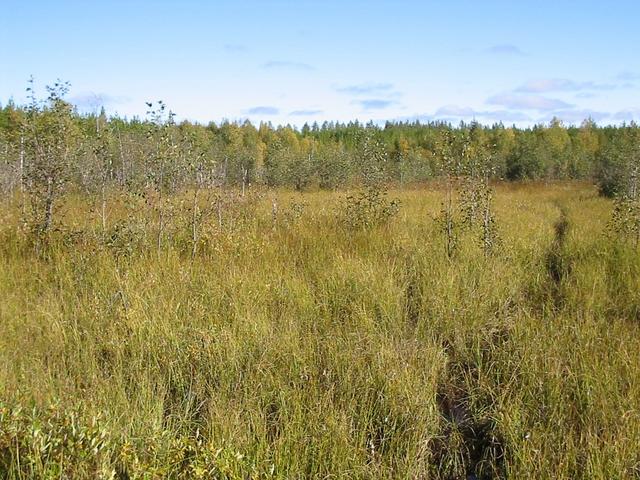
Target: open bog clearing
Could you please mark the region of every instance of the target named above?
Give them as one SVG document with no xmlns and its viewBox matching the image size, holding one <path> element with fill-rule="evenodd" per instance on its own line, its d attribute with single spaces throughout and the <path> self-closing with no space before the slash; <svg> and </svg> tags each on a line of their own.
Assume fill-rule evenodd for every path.
<svg viewBox="0 0 640 480">
<path fill-rule="evenodd" d="M 522 2 L 311 0 L 149 0 L 98 2 L 0 0 L 3 66 L 0 75 L 0 480 L 640 480 L 640 65 L 638 61 L 640 1 Z"/>
<path fill-rule="evenodd" d="M 0 219 L 0 474 L 4 478 L 443 478 L 635 478 L 640 472 L 640 255 L 633 238 L 618 235 L 611 223 L 613 204 L 588 183 L 503 183 L 492 187 L 491 230 L 483 229 L 483 209 L 475 220 L 461 214 L 465 189 L 448 190 L 444 183 L 380 192 L 295 192 L 253 189 L 246 193 L 202 190 L 197 197 L 190 191 L 163 198 L 161 211 L 146 201 L 108 193 L 104 216 L 101 199 L 68 195 L 58 216 L 61 227 L 35 239 L 21 225 L 20 198 L 3 199 Z M 446 216 L 448 192 L 453 210 Z"/>
</svg>

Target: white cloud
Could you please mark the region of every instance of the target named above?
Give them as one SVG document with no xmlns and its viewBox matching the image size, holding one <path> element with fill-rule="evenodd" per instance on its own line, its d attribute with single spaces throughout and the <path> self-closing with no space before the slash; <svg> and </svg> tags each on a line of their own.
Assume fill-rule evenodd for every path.
<svg viewBox="0 0 640 480">
<path fill-rule="evenodd" d="M 447 105 L 439 108 L 435 113 L 434 117 L 471 117 L 476 116 L 478 112 L 469 107 L 460 107 L 456 105 Z"/>
<path fill-rule="evenodd" d="M 463 119 L 479 118 L 496 121 L 515 122 L 530 121 L 530 117 L 522 112 L 515 111 L 501 110 L 489 111 L 491 110 L 476 110 L 470 107 L 460 107 L 456 105 L 446 105 L 438 109 L 432 117 L 433 118 L 439 118 L 456 120 Z"/>
<path fill-rule="evenodd" d="M 393 100 L 385 99 L 365 99 L 351 102 L 361 106 L 363 110 L 367 111 L 374 110 L 378 110 L 385 109 L 398 104 L 398 102 Z"/>
<path fill-rule="evenodd" d="M 529 110 L 550 111 L 562 109 L 568 109 L 574 106 L 559 99 L 555 99 L 534 95 L 527 95 L 506 93 L 495 95 L 487 99 L 486 103 L 492 105 L 499 105 L 508 109 L 521 110 Z"/>
<path fill-rule="evenodd" d="M 636 109 L 626 109 L 617 112 L 610 116 L 613 120 L 629 122 L 632 121 L 640 121 L 640 108 Z"/>
<path fill-rule="evenodd" d="M 516 111 L 500 110 L 497 111 L 489 111 L 481 112 L 482 117 L 496 121 L 513 122 L 526 122 L 532 120 L 526 113 Z"/>
<path fill-rule="evenodd" d="M 96 110 L 102 107 L 111 107 L 128 103 L 132 100 L 125 96 L 116 96 L 105 93 L 86 92 L 82 92 L 69 97 L 68 101 L 77 107 L 81 110 Z"/>
<path fill-rule="evenodd" d="M 292 116 L 312 116 L 319 115 L 323 113 L 323 110 L 306 109 L 303 109 L 299 110 L 295 110 L 290 112 L 289 115 Z"/>
<path fill-rule="evenodd" d="M 516 92 L 529 93 L 541 93 L 557 91 L 571 91 L 594 90 L 612 90 L 618 88 L 618 86 L 613 84 L 601 84 L 589 81 L 583 82 L 578 82 L 567 79 L 557 78 L 549 78 L 547 79 L 541 79 L 531 80 L 522 85 L 515 90 Z"/>
<path fill-rule="evenodd" d="M 447 105 L 437 109 L 434 114 L 420 114 L 398 118 L 399 121 L 415 121 L 428 122 L 435 121 L 451 123 L 456 123 L 462 120 L 466 121 L 475 120 L 481 123 L 504 122 L 530 122 L 531 118 L 527 114 L 518 111 L 500 110 L 476 110 L 470 107 L 462 107 L 455 105 Z"/>
<path fill-rule="evenodd" d="M 252 115 L 275 115 L 279 114 L 280 110 L 276 107 L 272 106 L 256 106 L 248 109 L 245 113 Z"/>
<path fill-rule="evenodd" d="M 390 93 L 393 89 L 393 84 L 389 83 L 364 83 L 362 84 L 357 84 L 344 86 L 335 88 L 336 92 L 343 93 L 353 95 L 358 95 L 385 94 Z"/>
<path fill-rule="evenodd" d="M 640 80 L 640 74 L 638 74 L 634 72 L 629 71 L 625 71 L 620 73 L 616 76 L 617 81 L 618 80 L 630 82 Z"/>
<path fill-rule="evenodd" d="M 579 124 L 586 119 L 590 118 L 597 122 L 598 122 L 611 117 L 610 113 L 588 109 L 569 109 L 565 110 L 559 110 L 554 112 L 539 119 L 539 122 L 545 123 L 551 121 L 554 117 L 559 119 L 568 124 Z"/>
</svg>

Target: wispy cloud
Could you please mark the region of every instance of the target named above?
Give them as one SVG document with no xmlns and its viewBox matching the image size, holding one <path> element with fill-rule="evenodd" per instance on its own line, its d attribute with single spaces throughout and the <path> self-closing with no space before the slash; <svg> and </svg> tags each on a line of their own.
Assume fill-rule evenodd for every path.
<svg viewBox="0 0 640 480">
<path fill-rule="evenodd" d="M 450 123 L 454 124 L 462 120 L 466 121 L 475 120 L 481 123 L 506 122 L 529 122 L 532 120 L 529 116 L 522 112 L 504 110 L 488 111 L 481 111 L 466 107 L 456 107 L 451 106 L 438 109 L 435 114 L 421 114 L 410 116 L 405 116 L 395 119 L 398 121 L 411 121 L 430 122 L 434 121 Z"/>
<path fill-rule="evenodd" d="M 594 98 L 598 96 L 597 94 L 590 92 L 578 92 L 580 93 L 576 93 L 575 97 L 577 98 L 581 98 L 585 99 Z"/>
<path fill-rule="evenodd" d="M 280 70 L 278 69 L 286 70 L 309 71 L 315 70 L 315 68 L 307 63 L 292 61 L 285 61 L 273 60 L 262 64 L 262 68 L 270 70 Z"/>
<path fill-rule="evenodd" d="M 73 95 L 69 98 L 69 102 L 82 110 L 93 110 L 102 107 L 111 107 L 128 103 L 131 99 L 125 96 L 116 96 L 105 93 L 85 92 Z"/>
<path fill-rule="evenodd" d="M 398 102 L 394 100 L 384 99 L 364 99 L 362 100 L 357 100 L 351 103 L 359 105 L 364 111 L 379 110 L 383 110 L 398 104 Z"/>
<path fill-rule="evenodd" d="M 620 86 L 620 88 L 635 88 L 640 80 L 640 74 L 630 71 L 624 71 L 615 76 L 616 81 L 624 82 Z"/>
<path fill-rule="evenodd" d="M 290 112 L 289 115 L 292 116 L 311 116 L 318 115 L 323 113 L 323 110 L 315 110 L 311 109 L 307 110 L 304 109 L 300 110 L 295 110 Z"/>
<path fill-rule="evenodd" d="M 477 115 L 477 112 L 473 109 L 469 107 L 460 107 L 456 105 L 447 105 L 439 108 L 435 113 L 435 117 L 447 117 L 451 116 L 456 117 L 472 117 Z"/>
<path fill-rule="evenodd" d="M 246 45 L 229 43 L 223 45 L 223 48 L 226 52 L 231 53 L 243 53 L 248 51 L 248 47 Z"/>
<path fill-rule="evenodd" d="M 529 81 L 514 90 L 517 92 L 526 93 L 564 92 L 572 92 L 588 90 L 612 90 L 618 88 L 618 86 L 614 84 L 603 84 L 590 81 L 578 82 L 567 79 L 557 78 L 553 78 L 549 79 L 538 79 Z"/>
<path fill-rule="evenodd" d="M 524 56 L 528 55 L 518 47 L 512 44 L 498 44 L 490 47 L 486 50 L 489 53 L 499 55 Z"/>
<path fill-rule="evenodd" d="M 279 108 L 272 106 L 256 106 L 251 108 L 250 108 L 245 111 L 246 114 L 255 115 L 276 115 L 280 113 Z"/>
<path fill-rule="evenodd" d="M 564 109 L 569 109 L 575 106 L 558 99 L 554 99 L 546 97 L 534 95 L 527 95 L 506 93 L 495 95 L 487 99 L 486 103 L 492 105 L 497 105 L 502 106 L 508 109 L 517 110 L 527 110 L 550 111 Z"/>
<path fill-rule="evenodd" d="M 360 84 L 348 85 L 334 88 L 337 92 L 352 95 L 361 95 L 384 94 L 391 93 L 394 87 L 392 83 L 364 83 Z"/>
<path fill-rule="evenodd" d="M 429 114 L 417 114 L 413 115 L 406 115 L 395 117 L 389 120 L 400 122 L 413 122 L 418 121 L 424 123 L 433 121 L 434 119 L 433 115 Z"/>
<path fill-rule="evenodd" d="M 573 124 L 581 123 L 583 121 L 589 118 L 593 119 L 595 121 L 600 121 L 611 117 L 610 113 L 588 109 L 569 109 L 565 110 L 558 110 L 539 119 L 539 122 L 548 122 L 555 118 L 559 119 L 566 123 Z"/>
<path fill-rule="evenodd" d="M 447 105 L 439 108 L 430 118 L 456 121 L 454 120 L 477 118 L 498 121 L 512 122 L 529 121 L 530 117 L 522 112 L 503 110 L 492 111 L 486 110 L 476 110 L 470 107 L 462 107 L 455 105 Z"/>
<path fill-rule="evenodd" d="M 488 119 L 496 121 L 515 122 L 524 122 L 532 120 L 529 116 L 522 112 L 515 111 L 501 110 L 496 111 L 487 111 L 481 112 L 479 116 Z"/>
<path fill-rule="evenodd" d="M 631 121 L 640 121 L 640 108 L 636 109 L 627 109 L 614 113 L 611 117 L 613 120 L 630 122 Z"/>
<path fill-rule="evenodd" d="M 356 98 L 350 104 L 361 106 L 363 111 L 382 110 L 399 105 L 397 98 L 403 95 L 395 89 L 392 83 L 367 82 L 367 83 L 354 84 L 334 87 L 336 92 L 348 95 Z M 371 98 L 358 98 L 356 97 L 368 96 Z"/>
<path fill-rule="evenodd" d="M 640 74 L 634 72 L 628 71 L 623 71 L 625 72 L 621 72 L 615 77 L 617 80 L 631 82 L 635 81 L 640 80 Z"/>
</svg>

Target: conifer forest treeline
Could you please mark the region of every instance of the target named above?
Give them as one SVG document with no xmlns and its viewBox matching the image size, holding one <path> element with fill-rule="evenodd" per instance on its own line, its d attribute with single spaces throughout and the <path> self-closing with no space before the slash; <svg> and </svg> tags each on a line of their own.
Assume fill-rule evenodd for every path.
<svg viewBox="0 0 640 480">
<path fill-rule="evenodd" d="M 0 109 L 0 188 L 5 192 L 23 188 L 48 190 L 51 196 L 62 190 L 94 192 L 103 188 L 117 187 L 133 191 L 153 185 L 169 191 L 198 185 L 202 187 L 236 185 L 244 189 L 256 184 L 277 187 L 335 189 L 356 184 L 384 181 L 400 185 L 441 177 L 447 173 L 449 158 L 455 158 L 455 174 L 465 175 L 480 167 L 488 169 L 491 178 L 511 180 L 542 179 L 595 179 L 602 193 L 611 196 L 625 188 L 622 184 L 640 155 L 640 129 L 634 123 L 617 126 L 599 126 L 588 118 L 579 126 L 566 126 L 554 119 L 549 124 L 523 128 L 498 124 L 487 126 L 472 122 L 454 126 L 443 122 L 388 122 L 384 125 L 332 122 L 305 124 L 300 128 L 262 123 L 256 126 L 248 121 L 196 124 L 186 121 L 176 122 L 174 115 L 162 101 L 147 104 L 148 112 L 144 119 L 107 117 L 103 110 L 98 114 L 80 114 L 64 98 L 69 84 L 59 82 L 47 88 L 48 96 L 40 100 L 30 87 L 31 100 L 27 105 L 8 104 Z"/>
</svg>

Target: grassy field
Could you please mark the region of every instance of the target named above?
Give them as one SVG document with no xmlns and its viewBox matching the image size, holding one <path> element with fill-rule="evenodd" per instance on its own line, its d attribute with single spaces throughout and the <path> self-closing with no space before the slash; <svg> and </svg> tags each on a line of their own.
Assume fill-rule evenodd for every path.
<svg viewBox="0 0 640 480">
<path fill-rule="evenodd" d="M 167 225 L 158 247 L 157 223 L 151 210 L 129 208 L 115 195 L 107 203 L 107 231 L 102 231 L 98 211 L 81 198 L 68 199 L 50 243 L 37 249 L 20 229 L 18 201 L 4 201 L 0 210 L 0 478 L 264 478 L 471 479 L 475 478 L 624 479 L 640 477 L 640 255 L 635 247 L 607 234 L 612 202 L 601 198 L 589 184 L 497 185 L 495 200 L 500 246 L 492 256 L 485 256 L 473 230 L 461 234 L 455 256 L 449 260 L 435 219 L 445 193 L 433 186 L 389 192 L 401 204 L 398 214 L 384 225 L 366 229 L 347 228 L 340 219 L 344 193 L 265 192 L 261 198 L 247 198 L 225 208 L 221 227 L 214 211 L 201 220 L 197 252 L 192 254 L 187 195 L 166 206 Z"/>
</svg>

